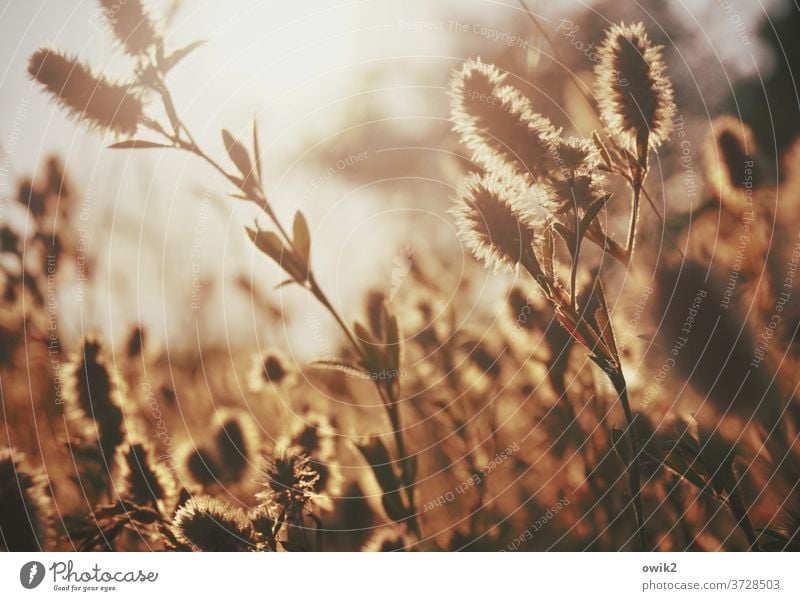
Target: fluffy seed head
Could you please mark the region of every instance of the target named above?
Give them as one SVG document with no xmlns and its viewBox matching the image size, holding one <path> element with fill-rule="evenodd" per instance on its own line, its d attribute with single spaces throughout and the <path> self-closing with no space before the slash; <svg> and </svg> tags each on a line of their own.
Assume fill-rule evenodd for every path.
<svg viewBox="0 0 800 601">
<path fill-rule="evenodd" d="M 591 141 L 581 138 L 569 137 L 558 139 L 554 145 L 554 152 L 557 163 L 562 170 L 568 173 L 580 171 L 582 172 L 589 171 L 595 168 L 597 164 L 596 153 L 595 149 Z"/>
<path fill-rule="evenodd" d="M 68 57 L 56 50 L 43 48 L 36 51 L 29 59 L 28 74 L 46 89 L 73 117 L 94 127 L 120 134 L 133 135 L 143 117 L 144 109 L 141 99 L 132 91 L 129 85 L 113 83 L 101 76 L 94 74 L 90 68 L 76 59 Z"/>
<path fill-rule="evenodd" d="M 331 497 L 341 494 L 343 478 L 342 471 L 336 460 L 335 430 L 328 417 L 317 412 L 307 411 L 300 417 L 301 421 L 293 430 L 290 436 L 283 438 L 280 442 L 281 446 L 295 452 L 309 457 L 309 467 L 320 476 L 314 486 L 316 493 L 313 499 L 316 505 L 329 511 L 333 509 Z"/>
<path fill-rule="evenodd" d="M 547 185 L 548 194 L 542 195 L 542 202 L 547 205 L 546 208 L 555 214 L 561 214 L 576 208 L 580 211 L 585 211 L 597 200 L 601 198 L 605 192 L 605 178 L 593 172 L 584 172 L 574 176 L 560 174 L 550 180 Z"/>
<path fill-rule="evenodd" d="M 530 181 L 545 175 L 554 165 L 554 142 L 559 134 L 549 121 L 533 110 L 529 99 L 511 85 L 504 84 L 505 76 L 493 65 L 483 63 L 479 60 L 468 60 L 460 70 L 455 72 L 450 83 L 451 117 L 455 131 L 460 134 L 461 140 L 472 153 L 472 159 L 487 169 L 510 168 Z"/>
<path fill-rule="evenodd" d="M 258 433 L 252 419 L 247 413 L 226 411 L 219 416 L 220 424 L 214 436 L 218 456 L 219 478 L 222 482 L 240 482 L 255 458 L 256 450 L 259 446 Z"/>
<path fill-rule="evenodd" d="M 156 460 L 152 447 L 149 443 L 141 442 L 132 442 L 118 449 L 116 461 L 121 499 L 132 501 L 142 506 L 153 505 L 160 501 L 168 505 L 172 502 L 176 495 L 176 488 L 174 480 L 168 470 Z"/>
<path fill-rule="evenodd" d="M 473 173 L 467 176 L 459 188 L 456 205 L 452 211 L 458 222 L 461 237 L 478 259 L 482 259 L 488 267 L 496 269 L 505 268 L 512 269 L 530 254 L 532 245 L 536 239 L 536 221 L 532 212 L 522 204 L 522 192 L 520 186 L 505 179 L 500 179 L 488 174 L 480 175 Z"/>
<path fill-rule="evenodd" d="M 596 92 L 602 116 L 610 130 L 631 148 L 635 148 L 638 133 L 642 131 L 649 132 L 649 146 L 656 149 L 668 136 L 672 127 L 672 118 L 674 111 L 673 91 L 671 83 L 665 75 L 665 66 L 662 59 L 662 47 L 653 45 L 649 39 L 642 23 L 627 25 L 622 23 L 613 26 L 608 30 L 604 42 L 599 50 L 600 61 L 596 67 Z"/>
<path fill-rule="evenodd" d="M 757 145 L 752 131 L 749 126 L 732 116 L 722 116 L 713 121 L 704 150 L 705 171 L 713 192 L 723 205 L 736 210 L 742 203 L 745 189 L 758 187 L 761 183 L 761 174 L 756 164 Z"/>
<path fill-rule="evenodd" d="M 102 356 L 102 347 L 99 341 L 93 338 L 86 338 L 78 357 L 68 368 L 66 381 L 70 384 L 65 389 L 65 403 L 70 420 L 81 428 L 83 435 L 89 438 L 96 438 L 103 453 L 109 463 L 113 461 L 115 450 L 124 440 L 124 417 L 116 378 L 109 369 Z"/>
<path fill-rule="evenodd" d="M 150 17 L 146 8 L 141 0 L 99 0 L 103 10 L 102 15 L 113 33 L 128 54 L 135 56 L 144 54 L 159 41 L 155 25 Z"/>
<path fill-rule="evenodd" d="M 246 515 L 240 510 L 209 496 L 198 496 L 192 498 L 177 511 L 172 526 L 173 533 L 178 542 L 196 551 L 217 552 L 233 552 L 253 550 L 257 543 L 252 527 Z"/>
<path fill-rule="evenodd" d="M 266 466 L 263 472 L 264 479 L 263 483 L 265 488 L 258 496 L 265 501 L 283 507 L 289 515 L 297 514 L 313 497 L 319 477 L 318 473 L 312 468 L 308 457 L 290 450 L 279 450 L 271 457 L 267 457 Z"/>
<path fill-rule="evenodd" d="M 27 551 L 31 552 L 44 550 L 47 544 L 48 532 L 52 517 L 51 512 L 52 502 L 47 493 L 46 481 L 43 475 L 27 466 L 23 454 L 15 449 L 3 448 L 0 451 L 0 550 L 15 552 Z"/>
<path fill-rule="evenodd" d="M 281 353 L 275 350 L 268 350 L 262 354 L 255 357 L 249 379 L 250 388 L 254 392 L 269 390 L 274 386 L 288 386 L 294 383 L 296 378 L 295 372 Z"/>
</svg>

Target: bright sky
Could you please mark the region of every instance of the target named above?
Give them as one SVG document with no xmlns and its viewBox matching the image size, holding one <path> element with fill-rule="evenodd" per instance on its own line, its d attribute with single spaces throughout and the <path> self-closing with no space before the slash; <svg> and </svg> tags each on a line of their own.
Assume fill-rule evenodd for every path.
<svg viewBox="0 0 800 601">
<path fill-rule="evenodd" d="M 511 13 L 524 18 L 511 0 L 414 0 L 408 3 L 385 0 L 224 1 L 187 0 L 166 38 L 175 48 L 201 37 L 209 42 L 175 71 L 172 81 L 179 107 L 201 144 L 220 154 L 219 129 L 224 127 L 244 136 L 254 114 L 258 113 L 269 182 L 282 216 L 290 217 L 311 175 L 297 161 L 307 143 L 330 135 L 331 124 L 339 128 L 341 111 L 372 66 L 389 64 L 398 71 L 398 80 L 406 87 L 386 109 L 388 115 L 413 110 L 415 75 L 421 68 L 443 73 L 442 82 L 458 58 L 451 56 L 451 41 L 469 35 L 474 44 L 492 44 L 491 33 Z M 11 172 L 1 173 L 3 190 L 13 189 L 14 176 L 32 172 L 43 156 L 55 151 L 65 157 L 71 173 L 89 199 L 96 248 L 110 247 L 111 263 L 105 266 L 105 282 L 94 310 L 82 312 L 89 326 L 105 330 L 130 307 L 105 309 L 110 288 L 136 299 L 137 316 L 177 333 L 194 323 L 195 317 L 182 306 L 168 308 L 163 301 L 177 287 L 186 288 L 191 269 L 191 247 L 200 240 L 203 248 L 203 274 L 209 277 L 251 270 L 256 281 L 263 264 L 252 264 L 241 231 L 241 213 L 228 222 L 213 217 L 198 199 L 206 190 L 221 198 L 229 190 L 195 160 L 160 152 L 136 153 L 107 151 L 100 135 L 85 132 L 56 109 L 25 79 L 26 58 L 40 45 L 51 44 L 68 50 L 123 78 L 126 64 L 100 22 L 96 1 L 6 0 L 0 10 L 0 141 Z M 376 272 L 346 276 L 363 282 L 390 269 L 398 250 L 389 245 L 368 255 L 338 233 L 361 227 L 376 240 L 386 236 L 393 219 L 373 221 L 369 203 L 343 202 L 352 191 L 339 188 L 333 180 L 324 190 L 332 205 L 347 207 L 331 216 L 327 207 L 305 206 L 312 229 L 326 223 L 319 236 L 337 270 L 347 272 L 348 252 L 354 261 L 370 260 Z M 725 61 L 747 68 L 751 59 L 736 41 L 735 19 L 748 22 L 763 9 L 753 0 L 675 0 L 675 10 L 703 21 Z M 348 307 L 358 294 L 358 285 L 337 291 L 337 303 Z M 224 311 L 236 315 L 247 308 L 227 297 Z M 230 339 L 232 334 L 221 321 L 209 320 L 209 326 Z M 165 0 L 151 3 L 157 14 L 171 3 Z M 438 24 L 450 21 L 468 25 L 466 29 Z M 486 25 L 486 34 L 474 33 L 474 24 Z M 334 273 L 329 284 L 338 284 L 343 273 Z M 533 8 L 563 3 L 531 2 Z M 447 105 L 443 93 L 434 113 Z M 296 303 L 304 293 L 289 294 Z"/>
</svg>

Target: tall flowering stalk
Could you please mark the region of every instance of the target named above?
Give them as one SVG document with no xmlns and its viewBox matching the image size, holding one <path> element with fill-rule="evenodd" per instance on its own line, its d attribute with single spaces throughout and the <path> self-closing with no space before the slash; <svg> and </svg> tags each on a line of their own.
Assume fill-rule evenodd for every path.
<svg viewBox="0 0 800 601">
<path fill-rule="evenodd" d="M 626 248 L 631 254 L 634 246 L 641 192 L 648 168 L 649 152 L 658 148 L 667 138 L 672 128 L 674 105 L 672 86 L 665 74 L 666 68 L 662 59 L 662 48 L 651 43 L 642 23 L 627 25 L 621 23 L 610 28 L 599 50 L 600 61 L 596 68 L 596 95 L 601 114 L 610 134 L 616 141 L 618 161 L 616 165 L 609 160 L 608 166 L 611 171 L 623 174 L 629 179 L 633 189 L 631 216 Z"/>
<path fill-rule="evenodd" d="M 93 72 L 89 66 L 56 50 L 43 48 L 36 51 L 29 59 L 28 73 L 48 92 L 75 118 L 93 127 L 120 135 L 134 135 L 144 117 L 143 102 L 131 83 L 116 83 Z"/>
<path fill-rule="evenodd" d="M 234 198 L 255 203 L 272 224 L 274 232 L 256 225 L 246 231 L 255 246 L 283 269 L 288 277 L 287 281 L 304 287 L 331 315 L 342 331 L 357 357 L 357 365 L 352 366 L 343 361 L 319 362 L 327 367 L 356 371 L 373 381 L 392 428 L 397 458 L 392 463 L 399 468 L 398 492 L 402 493 L 402 507 L 389 516 L 406 524 L 412 533 L 419 534 L 415 499 L 416 459 L 407 452 L 399 409 L 400 393 L 398 377 L 382 379 L 371 377 L 377 373 L 399 374 L 401 341 L 397 321 L 387 302 L 383 304 L 377 328 L 367 328 L 357 322 L 350 328 L 328 298 L 318 282 L 311 266 L 311 238 L 305 216 L 296 211 L 290 230 L 278 219 L 264 188 L 260 148 L 256 122 L 253 123 L 251 150 L 225 129 L 220 133 L 231 167 L 224 166 L 200 147 L 179 114 L 165 78 L 173 67 L 203 43 L 199 41 L 173 51 L 168 51 L 147 11 L 139 1 L 134 1 L 114 14 L 106 12 L 106 18 L 115 36 L 134 60 L 136 79 L 128 84 L 114 84 L 93 73 L 89 67 L 56 51 L 40 48 L 30 59 L 29 74 L 75 117 L 83 122 L 124 138 L 110 146 L 117 149 L 171 148 L 187 152 L 203 160 L 235 187 Z M 163 123 L 146 115 L 142 98 L 149 95 L 159 98 L 168 122 Z M 132 137 L 140 131 L 148 132 L 157 139 Z"/>
<path fill-rule="evenodd" d="M 477 257 L 493 270 L 522 268 L 530 274 L 554 309 L 557 319 L 572 338 L 586 348 L 592 361 L 606 373 L 618 396 L 627 424 L 629 487 L 640 549 L 647 549 L 641 493 L 640 447 L 626 383 L 601 283 L 596 277 L 584 299 L 577 296 L 577 280 L 582 242 L 587 237 L 627 266 L 632 256 L 649 151 L 658 148 L 670 132 L 673 107 L 671 83 L 665 76 L 660 47 L 652 46 L 642 25 L 613 25 L 601 49 L 597 75 L 596 99 L 607 130 L 608 145 L 595 133 L 592 141 L 562 137 L 546 118 L 534 112 L 530 101 L 505 81 L 505 76 L 493 66 L 470 60 L 454 74 L 450 87 L 453 127 L 486 173 L 468 175 L 459 188 L 454 212 L 463 239 Z M 598 217 L 612 197 L 606 193 L 604 172 L 623 176 L 633 191 L 630 226 L 624 247 L 604 234 Z M 561 238 L 570 256 L 569 281 L 563 285 L 556 268 L 556 239 Z M 549 217 L 537 220 L 526 200 L 535 196 Z"/>
</svg>

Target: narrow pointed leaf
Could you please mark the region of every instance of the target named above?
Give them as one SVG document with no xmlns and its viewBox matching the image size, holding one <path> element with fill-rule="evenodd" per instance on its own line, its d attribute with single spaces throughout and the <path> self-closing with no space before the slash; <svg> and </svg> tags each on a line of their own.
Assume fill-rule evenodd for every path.
<svg viewBox="0 0 800 601">
<path fill-rule="evenodd" d="M 112 149 L 141 149 L 164 148 L 173 148 L 172 145 L 162 143 L 143 140 L 125 140 L 112 144 L 107 148 Z"/>
<path fill-rule="evenodd" d="M 248 153 L 244 146 L 233 137 L 231 133 L 223 129 L 222 134 L 223 142 L 228 154 L 232 161 L 244 178 L 245 182 L 252 176 L 252 167 Z"/>
<path fill-rule="evenodd" d="M 309 229 L 303 213 L 298 211 L 295 214 L 293 224 L 293 244 L 299 256 L 298 258 L 308 267 L 310 258 L 310 245 L 311 245 Z"/>
</svg>

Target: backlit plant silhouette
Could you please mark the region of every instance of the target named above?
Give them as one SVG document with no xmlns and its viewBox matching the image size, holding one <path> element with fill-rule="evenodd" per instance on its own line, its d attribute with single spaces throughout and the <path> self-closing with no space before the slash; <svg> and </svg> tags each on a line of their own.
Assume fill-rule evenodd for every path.
<svg viewBox="0 0 800 601">
<path fill-rule="evenodd" d="M 92 279 L 95 263 L 82 255 L 75 234 L 76 188 L 53 157 L 37 177 L 21 179 L 16 196 L 30 229 L 24 234 L 1 222 L 0 382 L 8 444 L 0 448 L 0 547 L 11 550 L 299 551 L 333 549 L 375 551 L 564 549 L 568 550 L 797 549 L 800 530 L 796 439 L 800 425 L 792 373 L 800 360 L 790 309 L 757 363 L 781 362 L 774 377 L 754 368 L 740 398 L 732 377 L 746 372 L 760 333 L 771 317 L 793 253 L 770 248 L 772 228 L 791 231 L 800 217 L 791 207 L 800 199 L 800 145 L 785 156 L 784 179 L 772 184 L 758 168 L 756 137 L 738 118 L 720 117 L 710 125 L 702 173 L 709 186 L 703 204 L 669 216 L 658 211 L 651 165 L 671 153 L 678 80 L 669 79 L 663 55 L 641 23 L 611 25 L 598 48 L 593 87 L 580 87 L 600 125 L 590 136 L 565 133 L 525 92 L 528 83 L 488 61 L 468 59 L 450 75 L 451 125 L 467 153 L 468 172 L 457 184 L 450 215 L 470 252 L 461 274 L 436 250 L 402 248 L 402 287 L 392 273 L 391 291 L 365 293 L 362 319 L 351 324 L 322 288 L 317 275 L 327 250 L 314 241 L 302 211 L 284 224 L 269 197 L 257 122 L 244 137 L 221 129 L 219 152 L 199 145 L 170 87 L 170 72 L 203 44 L 172 48 L 164 27 L 140 0 L 99 2 L 103 15 L 130 68 L 130 78 L 116 81 L 63 50 L 42 47 L 29 58 L 28 75 L 74 120 L 106 136 L 115 152 L 158 150 L 183 153 L 226 182 L 234 203 L 252 204 L 260 217 L 243 232 L 258 252 L 282 270 L 277 286 L 297 286 L 323 308 L 341 333 L 341 344 L 304 368 L 273 347 L 242 359 L 202 349 L 199 361 L 155 350 L 142 326 L 131 327 L 122 346 L 93 333 L 63 340 L 50 304 L 65 265 L 79 264 Z M 660 423 L 651 409 L 653 358 L 674 343 L 699 290 L 693 334 L 671 364 L 672 376 L 700 393 L 716 413 L 704 422 L 672 409 Z M 610 306 L 605 289 L 652 304 L 640 318 L 655 329 L 649 355 L 637 347 L 620 305 Z M 636 268 L 651 260 L 644 199 L 669 243 L 670 259 L 653 266 L 654 289 L 640 290 Z M 725 290 L 703 271 L 716 255 L 707 246 L 712 237 L 725 251 L 737 279 Z M 229 394 L 228 374 L 243 366 L 246 407 L 226 397 L 210 419 L 200 411 L 206 398 Z M 487 268 L 504 291 L 500 307 L 467 306 Z M 736 439 L 709 424 L 718 417 L 748 432 Z M 753 309 L 747 317 L 711 308 L 738 301 Z M 770 192 L 788 200 L 776 208 L 752 200 Z M 739 224 L 748 223 L 749 246 L 738 247 Z M 291 413 L 269 403 L 284 393 Z M 237 279 L 237 286 L 256 297 L 251 284 Z M 43 415 L 53 437 L 39 434 Z M 625 428 L 610 422 L 620 408 Z M 38 440 L 28 440 L 31 415 Z M 390 437 L 370 434 L 388 426 Z M 531 12 L 533 29 L 545 31 Z M 269 299 L 258 306 L 270 314 Z"/>
</svg>

